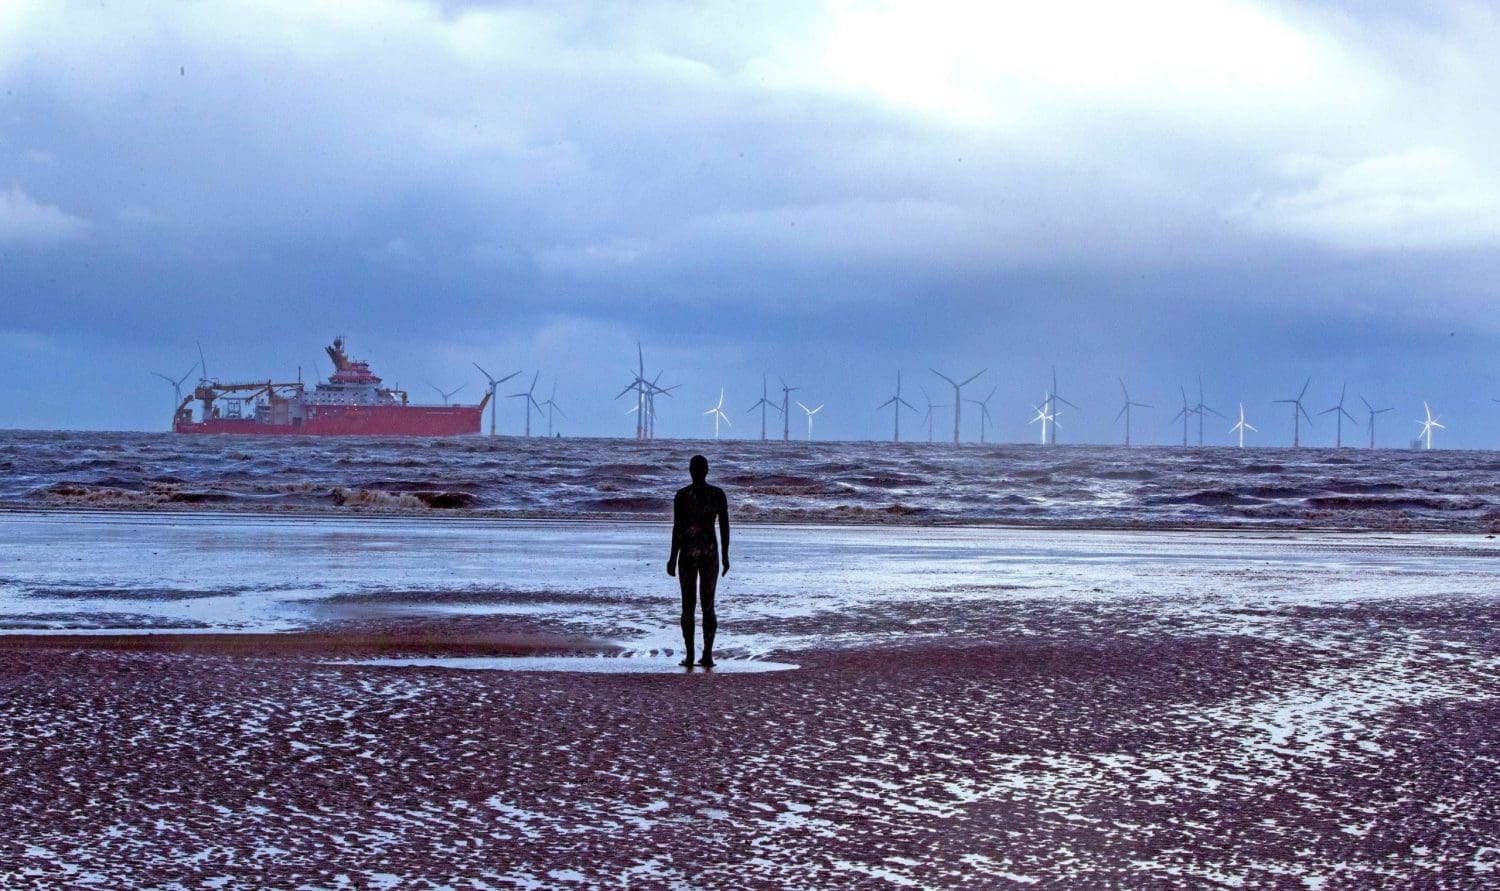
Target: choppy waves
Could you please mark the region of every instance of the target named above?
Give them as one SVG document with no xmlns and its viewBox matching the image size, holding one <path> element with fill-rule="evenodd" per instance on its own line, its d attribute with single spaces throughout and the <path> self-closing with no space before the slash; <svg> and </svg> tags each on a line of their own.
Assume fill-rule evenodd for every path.
<svg viewBox="0 0 1500 891">
<path fill-rule="evenodd" d="M 691 453 L 703 451 L 714 464 L 714 480 L 731 492 L 739 518 L 799 522 L 930 523 L 999 523 L 1159 527 L 1215 525 L 1401 530 L 1500 531 L 1500 458 L 1489 452 L 1382 450 L 1064 447 L 846 443 L 497 439 L 479 437 L 433 440 L 182 437 L 164 434 L 36 433 L 0 432 L 0 506 L 61 508 L 366 512 L 416 514 L 474 514 L 558 518 L 665 518 Z"/>
</svg>

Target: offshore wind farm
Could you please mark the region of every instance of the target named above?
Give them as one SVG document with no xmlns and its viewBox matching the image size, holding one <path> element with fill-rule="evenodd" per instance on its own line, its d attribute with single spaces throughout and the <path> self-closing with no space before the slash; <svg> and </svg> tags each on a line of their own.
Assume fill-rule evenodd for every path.
<svg viewBox="0 0 1500 891">
<path fill-rule="evenodd" d="M 203 375 L 185 397 L 182 385 L 207 362 L 201 357 L 181 378 L 149 372 L 173 388 L 172 429 L 196 432 L 202 427 L 216 433 L 266 433 L 287 435 L 324 432 L 311 425 L 301 429 L 286 427 L 285 391 L 296 401 L 305 397 L 300 368 L 297 384 L 248 381 L 225 382 Z M 952 421 L 951 445 L 997 442 L 991 432 L 999 426 L 991 406 L 1003 388 L 1016 389 L 1023 385 L 985 369 L 960 381 L 932 368 L 933 386 L 947 385 L 953 400 L 937 404 L 929 398 L 924 412 L 902 396 L 903 369 L 896 369 L 896 390 L 875 406 L 875 413 L 891 410 L 892 441 L 901 442 L 901 411 L 920 414 L 929 439 L 944 412 Z M 1144 428 L 1157 434 L 1144 436 L 1135 412 L 1153 410 L 1153 404 L 1133 399 L 1122 377 L 1114 378 L 1124 397 L 1111 423 L 1124 422 L 1124 445 L 1166 443 L 1168 428 L 1180 424 L 1180 447 L 1227 444 L 1228 438 L 1212 436 L 1208 417 L 1230 420 L 1207 403 L 1203 375 L 1196 376 L 1196 401 L 1190 400 L 1185 386 L 1177 386 L 1181 407 L 1162 425 Z M 485 397 L 475 410 L 488 413 L 488 435 L 532 436 L 532 412 L 539 412 L 545 420 L 547 437 L 565 435 L 557 426 L 557 417 L 585 423 L 590 419 L 563 415 L 556 400 L 558 381 L 554 374 L 551 393 L 545 403 L 535 396 L 542 371 L 535 371 L 527 390 L 503 395 L 521 402 L 520 425 L 502 427 L 499 422 L 499 385 L 521 375 L 520 370 L 495 379 L 478 361 L 469 363 L 483 378 Z M 683 384 L 661 385 L 664 369 L 647 376 L 644 344 L 636 343 L 636 365 L 631 382 L 615 395 L 616 401 L 630 394 L 635 398 L 626 412 L 635 439 L 655 439 L 658 427 L 658 397 L 670 398 Z M 1058 367 L 1052 366 L 1049 385 L 1039 403 L 1028 406 L 1031 413 L 1013 412 L 1009 429 L 1019 433 L 1022 426 L 1039 425 L 1040 444 L 1056 447 L 1064 406 L 1077 418 L 1085 416 L 1079 406 L 1058 392 Z M 770 414 L 781 415 L 783 442 L 792 439 L 790 409 L 799 405 L 808 423 L 816 411 L 790 398 L 801 389 L 780 379 L 780 401 L 772 400 L 768 374 L 761 374 L 761 391 L 746 413 L 760 412 L 759 437 L 768 440 Z M 1291 405 L 1291 448 L 1304 446 L 1304 426 L 1313 433 L 1313 417 L 1303 404 L 1314 381 L 1308 376 L 1296 397 L 1268 400 L 1268 404 Z M 1350 389 L 1343 383 L 1336 404 L 1318 412 L 1318 417 L 1332 416 L 1332 443 L 1308 441 L 1308 446 L 1344 448 L 1343 420 L 1358 421 L 1346 407 Z M 711 439 L 733 434 L 733 422 L 723 408 L 730 388 L 720 386 L 716 403 L 700 414 L 713 420 Z M 1435 421 L 1425 399 L 1419 437 L 1385 442 L 1384 447 L 1432 447 L 1432 430 L 1446 428 Z M 1367 410 L 1365 448 L 1378 448 L 1374 418 L 1394 409 L 1393 405 L 1377 410 L 1363 394 L 1358 395 Z M 393 435 L 460 435 L 481 433 L 482 426 L 437 428 L 429 434 L 419 430 L 396 430 Z M 469 385 L 462 381 L 448 390 L 429 383 L 444 407 L 452 406 L 453 397 Z M 981 400 L 964 395 L 964 387 L 991 383 L 988 395 Z M 375 389 L 381 379 L 372 378 L 367 398 L 373 403 L 382 398 Z M 963 406 L 967 403 L 977 411 L 965 426 Z M 839 390 L 849 389 L 850 381 L 831 382 Z M 340 381 L 343 369 L 337 366 L 330 382 Z M 1237 424 L 1223 432 L 1231 434 L 1244 432 Z M 373 430 L 355 428 L 347 432 L 369 435 Z M 1025 434 L 998 442 L 1024 442 Z M 692 433 L 680 433 L 676 438 L 694 439 Z M 343 338 L 335 342 L 341 357 Z M 317 382 L 317 393 L 329 385 Z M 1090 440 L 1080 437 L 1077 444 L 1090 444 Z M 224 424 L 225 416 L 240 423 Z"/>
</svg>

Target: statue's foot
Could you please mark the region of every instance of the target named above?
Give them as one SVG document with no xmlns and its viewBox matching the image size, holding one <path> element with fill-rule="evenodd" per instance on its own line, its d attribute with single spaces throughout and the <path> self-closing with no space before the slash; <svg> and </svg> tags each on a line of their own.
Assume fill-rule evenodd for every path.
<svg viewBox="0 0 1500 891">
<path fill-rule="evenodd" d="M 710 655 L 705 654 L 703 657 L 698 660 L 697 665 L 706 668 L 713 667 L 715 663 L 713 659 Z"/>
</svg>

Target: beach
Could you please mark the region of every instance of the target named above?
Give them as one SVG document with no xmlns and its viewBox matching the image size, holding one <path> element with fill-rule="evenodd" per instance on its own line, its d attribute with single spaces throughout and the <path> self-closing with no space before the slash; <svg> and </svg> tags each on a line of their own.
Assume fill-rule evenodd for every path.
<svg viewBox="0 0 1500 891">
<path fill-rule="evenodd" d="M 1 861 L 16 882 L 94 887 L 532 887 L 1222 885 L 1488 884 L 1500 866 L 1497 545 L 1485 535 L 1202 532 L 740 525 L 720 600 L 723 671 L 682 673 L 675 662 L 675 589 L 665 574 L 661 524 L 25 512 L 0 515 L 5 561 L 0 669 Z M 528 660 L 558 659 L 549 670 L 505 670 Z"/>
</svg>

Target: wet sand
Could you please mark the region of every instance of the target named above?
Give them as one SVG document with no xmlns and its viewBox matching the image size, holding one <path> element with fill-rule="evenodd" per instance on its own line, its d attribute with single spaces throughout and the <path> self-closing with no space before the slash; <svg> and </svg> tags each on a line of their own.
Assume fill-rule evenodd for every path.
<svg viewBox="0 0 1500 891">
<path fill-rule="evenodd" d="M 786 647 L 768 655 L 801 667 L 762 674 L 549 674 L 333 665 L 325 658 L 418 635 L 431 653 L 449 633 L 458 654 L 487 635 L 516 644 L 513 616 L 408 617 L 383 614 L 300 638 L 218 635 L 216 642 L 121 649 L 108 639 L 0 637 L 0 869 L 14 886 L 125 887 L 580 887 L 1002 887 L 1007 885 L 1364 887 L 1396 885 L 1478 887 L 1500 881 L 1500 612 L 1491 596 L 1424 596 L 1324 603 L 1219 601 L 1205 595 L 1092 599 L 971 596 L 889 602 L 797 624 L 837 626 L 828 639 L 863 643 Z"/>
<path fill-rule="evenodd" d="M 745 667 L 798 666 L 759 674 L 676 670 L 675 588 L 663 573 L 660 525 L 57 515 L 0 518 L 0 886 L 56 887 L 555 887 L 986 887 L 1019 885 L 1485 886 L 1500 878 L 1500 543 L 1483 536 L 1196 533 L 744 526 L 737 530 L 735 571 L 720 584 L 722 655 Z M 566 673 L 348 664 L 366 659 L 531 659 L 568 657 Z"/>
</svg>

